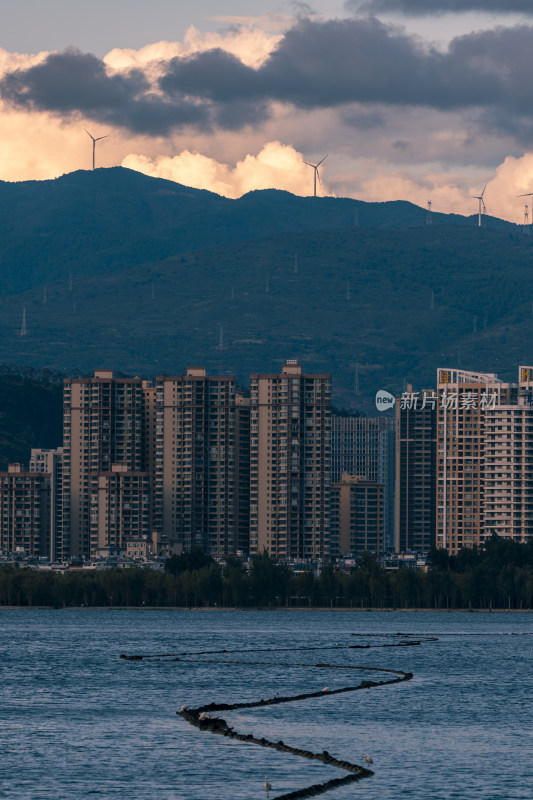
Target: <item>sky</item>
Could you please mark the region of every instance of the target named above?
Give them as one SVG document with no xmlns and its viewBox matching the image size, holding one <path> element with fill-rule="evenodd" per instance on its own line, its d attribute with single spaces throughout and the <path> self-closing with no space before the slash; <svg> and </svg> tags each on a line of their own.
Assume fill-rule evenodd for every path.
<svg viewBox="0 0 533 800">
<path fill-rule="evenodd" d="M 313 192 L 313 170 L 306 164 L 327 157 L 320 169 L 319 194 L 373 201 L 408 199 L 424 207 L 430 199 L 434 211 L 474 214 L 483 185 L 488 213 L 522 223 L 527 192 L 533 192 L 533 3 L 529 0 L 318 0 L 312 3 L 269 0 L 196 0 L 195 4 L 168 0 L 45 0 L 21 0 L 0 6 L 0 180 L 47 179 L 91 165 L 92 144 L 86 132 L 107 137 L 97 144 L 97 167 L 123 166 L 235 198 L 253 189 L 278 188 L 305 195 Z"/>
</svg>

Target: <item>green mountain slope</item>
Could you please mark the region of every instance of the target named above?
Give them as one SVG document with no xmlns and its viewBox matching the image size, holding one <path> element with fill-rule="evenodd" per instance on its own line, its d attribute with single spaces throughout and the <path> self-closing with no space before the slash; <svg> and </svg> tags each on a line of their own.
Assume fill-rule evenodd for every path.
<svg viewBox="0 0 533 800">
<path fill-rule="evenodd" d="M 62 281 L 66 284 L 90 276 L 114 273 L 152 261 L 209 247 L 217 247 L 290 231 L 296 232 L 353 227 L 356 221 L 361 228 L 399 229 L 419 227 L 425 224 L 426 211 L 408 202 L 370 203 L 341 198 L 298 197 L 286 192 L 271 190 L 252 192 L 237 200 L 230 200 L 209 192 L 185 187 L 173 182 L 149 177 L 133 171 L 117 167 L 92 171 L 77 171 L 55 180 L 14 183 L 0 182 L 0 291 L 3 295 Z M 478 218 L 433 214 L 434 224 L 475 227 Z M 487 217 L 485 225 L 511 229 L 516 226 Z"/>
<path fill-rule="evenodd" d="M 497 372 L 514 379 L 516 364 L 533 362 L 533 240 L 512 229 L 459 228 L 435 225 L 416 229 L 387 231 L 348 228 L 314 232 L 290 233 L 204 250 L 117 271 L 113 274 L 76 278 L 71 293 L 64 281 L 48 285 L 46 305 L 38 288 L 3 298 L 0 302 L 0 361 L 74 372 L 89 372 L 101 365 L 136 374 L 178 373 L 189 364 L 204 365 L 214 372 L 236 374 L 243 382 L 251 372 L 276 370 L 285 357 L 299 358 L 309 370 L 333 372 L 338 404 L 371 409 L 375 391 L 380 387 L 400 392 L 407 380 L 417 385 L 434 386 L 436 366 L 453 366 Z M 22 307 L 26 308 L 28 334 L 20 337 Z M 358 372 L 359 395 L 353 394 L 356 368 Z M 295 275 L 295 254 L 298 258 L 298 271 Z"/>
<path fill-rule="evenodd" d="M 8 463 L 18 462 L 28 465 L 31 447 L 53 448 L 62 445 L 62 381 L 58 375 L 28 371 L 0 368 L 0 469 L 7 469 Z"/>
</svg>

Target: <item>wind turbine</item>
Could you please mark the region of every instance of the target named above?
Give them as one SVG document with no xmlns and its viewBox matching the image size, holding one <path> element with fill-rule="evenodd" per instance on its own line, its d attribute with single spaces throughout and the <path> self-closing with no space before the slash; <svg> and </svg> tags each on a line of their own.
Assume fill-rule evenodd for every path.
<svg viewBox="0 0 533 800">
<path fill-rule="evenodd" d="M 108 137 L 110 135 L 107 135 L 99 137 L 94 137 L 85 129 L 84 129 L 87 134 L 91 139 L 93 144 L 92 149 L 92 168 L 94 171 L 95 167 L 95 148 L 96 142 Z"/>
<path fill-rule="evenodd" d="M 478 199 L 478 226 L 481 227 L 482 214 L 485 213 L 486 215 L 486 207 L 483 199 L 486 187 L 486 182 L 483 190 L 479 196 L 473 196 L 473 199 Z"/>
<path fill-rule="evenodd" d="M 532 199 L 532 204 L 533 202 L 533 191 L 532 193 L 528 193 L 517 196 L 520 197 L 531 197 Z M 532 207 L 531 223 L 533 226 L 533 205 Z M 523 224 L 527 224 L 526 222 Z M 527 205 L 526 208 L 527 210 Z"/>
<path fill-rule="evenodd" d="M 324 162 L 328 155 L 326 155 L 323 159 L 316 164 L 310 162 L 304 161 L 305 164 L 312 167 L 314 170 L 314 197 L 318 196 L 317 195 L 317 177 L 319 182 L 320 182 L 318 171 L 319 166 Z"/>
</svg>

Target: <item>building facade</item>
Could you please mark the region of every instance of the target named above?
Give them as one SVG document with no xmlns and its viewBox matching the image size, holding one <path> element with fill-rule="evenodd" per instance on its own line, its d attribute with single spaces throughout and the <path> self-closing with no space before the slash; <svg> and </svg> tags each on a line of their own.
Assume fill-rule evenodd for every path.
<svg viewBox="0 0 533 800">
<path fill-rule="evenodd" d="M 36 557 L 51 558 L 50 543 L 50 474 L 29 472 L 20 464 L 9 464 L 7 472 L 0 472 L 0 549 L 6 553 L 24 552 L 27 556 Z"/>
<path fill-rule="evenodd" d="M 437 546 L 446 549 L 453 554 L 463 547 L 468 548 L 481 545 L 489 533 L 485 520 L 486 442 L 486 431 L 487 415 L 503 405 L 517 406 L 517 385 L 502 382 L 495 374 L 474 373 L 462 370 L 439 369 L 437 379 L 438 406 L 437 425 Z"/>
<path fill-rule="evenodd" d="M 406 394 L 409 400 L 402 402 L 402 398 L 397 398 L 396 409 L 396 484 L 395 507 L 395 552 L 400 553 L 412 552 L 427 553 L 436 543 L 436 518 L 437 502 L 436 498 L 437 482 L 436 476 L 437 456 L 437 396 L 435 391 L 424 391 L 413 394 L 410 385 Z"/>
<path fill-rule="evenodd" d="M 37 448 L 31 449 L 29 472 L 49 475 L 50 483 L 50 500 L 49 504 L 50 510 L 49 533 L 49 557 L 51 561 L 56 561 L 63 556 L 65 549 L 63 543 L 63 524 L 62 520 L 63 508 L 63 484 L 62 480 L 63 466 L 63 449 L 61 447 L 54 449 L 41 449 Z"/>
<path fill-rule="evenodd" d="M 356 556 L 366 551 L 380 555 L 383 551 L 384 535 L 384 488 L 382 484 L 369 480 L 364 477 L 344 474 L 339 481 L 333 484 L 331 490 L 331 546 L 332 554 L 342 556 Z"/>
<path fill-rule="evenodd" d="M 156 382 L 156 426 L 155 505 L 154 525 L 162 541 L 178 551 L 200 548 L 216 557 L 244 550 L 247 542 L 248 520 L 243 518 L 242 508 L 247 502 L 248 405 L 237 397 L 235 377 L 207 377 L 205 368 L 189 368 L 184 376 L 158 378 Z"/>
<path fill-rule="evenodd" d="M 280 374 L 251 375 L 250 415 L 250 554 L 259 554 L 265 550 L 272 556 L 279 559 L 314 559 L 328 557 L 330 550 L 329 536 L 330 530 L 329 508 L 331 465 L 331 375 L 304 374 L 297 361 L 287 361 Z"/>
<path fill-rule="evenodd" d="M 111 370 L 97 370 L 92 378 L 66 379 L 64 383 L 63 476 L 63 556 L 88 557 L 91 553 L 91 476 L 95 473 L 110 473 L 114 464 L 123 464 L 128 471 L 143 471 L 145 450 L 143 440 L 144 415 L 143 400 L 143 389 L 146 385 L 138 378 L 115 378 Z"/>
<path fill-rule="evenodd" d="M 91 478 L 91 508 L 90 525 L 91 553 L 107 548 L 116 549 L 127 549 L 127 544 L 145 542 L 151 547 L 151 483 L 149 473 L 128 471 L 124 464 L 113 465 L 110 473 L 92 473 Z"/>
<path fill-rule="evenodd" d="M 332 465 L 331 479 L 333 483 L 338 482 L 344 474 L 364 476 L 369 480 L 382 484 L 384 488 L 384 539 L 381 544 L 385 550 L 394 550 L 395 480 L 395 418 L 385 414 L 379 417 L 341 416 L 333 414 L 331 419 Z"/>
</svg>

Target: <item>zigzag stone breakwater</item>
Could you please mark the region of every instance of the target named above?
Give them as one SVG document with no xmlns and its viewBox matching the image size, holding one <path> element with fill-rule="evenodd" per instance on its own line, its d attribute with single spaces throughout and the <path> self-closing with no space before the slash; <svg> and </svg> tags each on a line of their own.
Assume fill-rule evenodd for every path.
<svg viewBox="0 0 533 800">
<path fill-rule="evenodd" d="M 203 731 L 323 763 L 328 766 L 338 768 L 348 774 L 277 796 L 274 800 L 304 800 L 369 777 L 374 774 L 370 769 L 333 756 L 326 750 L 316 752 L 291 746 L 281 740 L 274 741 L 248 733 L 242 733 L 233 728 L 222 716 L 216 716 L 220 712 L 257 708 L 312 699 L 321 699 L 330 696 L 387 686 L 411 680 L 414 674 L 400 670 L 372 667 L 325 663 L 289 663 L 201 658 L 208 655 L 268 653 L 276 654 L 281 651 L 342 650 L 416 646 L 426 642 L 437 641 L 437 637 L 411 638 L 409 634 L 397 634 L 402 640 L 395 643 L 355 645 L 334 645 L 318 647 L 289 648 L 271 649 L 267 648 L 235 650 L 219 650 L 158 654 L 128 655 L 122 654 L 119 658 L 129 661 L 169 661 L 187 663 L 257 665 L 263 666 L 312 667 L 323 670 L 375 672 L 395 676 L 385 680 L 363 680 L 357 684 L 331 689 L 327 687 L 321 690 L 248 702 L 226 703 L 210 703 L 194 708 L 184 705 L 177 713 L 190 724 Z"/>
</svg>

